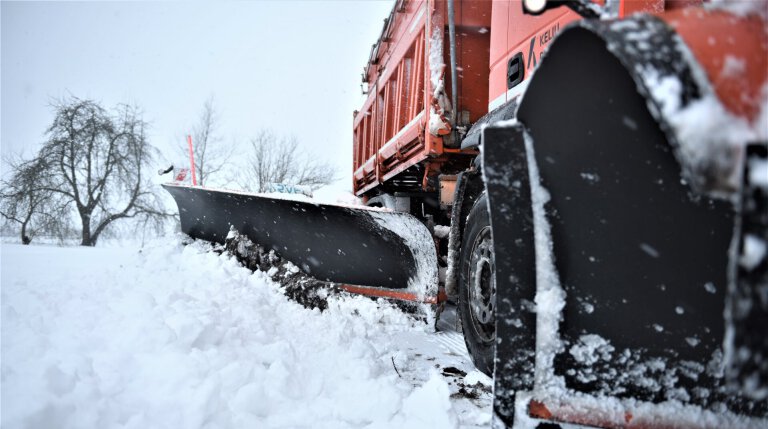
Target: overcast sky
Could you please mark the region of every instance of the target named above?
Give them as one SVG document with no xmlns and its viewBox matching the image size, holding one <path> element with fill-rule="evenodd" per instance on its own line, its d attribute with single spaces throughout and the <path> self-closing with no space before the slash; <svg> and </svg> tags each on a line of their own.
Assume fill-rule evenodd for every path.
<svg viewBox="0 0 768 429">
<path fill-rule="evenodd" d="M 221 118 L 221 133 L 227 143 L 239 142 L 244 151 L 248 138 L 264 127 L 282 134 L 294 134 L 306 150 L 338 165 L 344 187 L 351 189 L 352 111 L 361 106 L 360 74 L 392 5 L 391 0 L 303 1 L 187 3 L 179 2 L 1 2 L 1 104 L 0 145 L 3 155 L 12 152 L 32 156 L 44 138 L 45 129 L 53 119 L 49 101 L 67 95 L 94 99 L 109 107 L 125 101 L 142 107 L 151 126 L 150 141 L 164 152 L 163 162 L 183 162 L 172 150 L 176 138 L 183 135 L 195 121 L 206 98 L 213 96 Z"/>
</svg>

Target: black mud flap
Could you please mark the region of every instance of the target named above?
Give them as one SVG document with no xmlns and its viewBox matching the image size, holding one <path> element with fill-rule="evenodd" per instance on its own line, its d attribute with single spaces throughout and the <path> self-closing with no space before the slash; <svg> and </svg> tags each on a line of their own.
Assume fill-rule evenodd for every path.
<svg viewBox="0 0 768 429">
<path fill-rule="evenodd" d="M 179 209 L 182 231 L 194 238 L 223 244 L 231 227 L 260 245 L 275 252 L 317 279 L 337 283 L 409 291 L 420 297 L 437 296 L 437 266 L 435 249 L 428 229 L 417 219 L 407 214 L 373 209 L 321 204 L 283 199 L 268 196 L 176 185 L 162 185 L 174 197 Z"/>
<path fill-rule="evenodd" d="M 514 416 L 515 392 L 532 390 L 535 358 L 536 318 L 534 301 L 536 292 L 536 264 L 531 193 L 524 138 L 522 127 L 517 126 L 504 128 L 487 127 L 483 132 L 482 159 L 482 168 L 488 200 L 488 207 L 494 244 L 495 272 L 497 288 L 496 295 L 496 344 L 494 374 L 494 413 L 506 422 L 511 422 Z"/>
<path fill-rule="evenodd" d="M 532 395 L 536 410 L 527 406 L 518 408 L 541 418 L 610 427 L 652 421 L 662 425 L 683 417 L 649 404 L 676 404 L 734 417 L 726 426 L 737 427 L 766 424 L 740 418 L 768 418 L 768 400 L 752 392 L 766 390 L 763 362 L 742 364 L 758 373 L 749 391 L 726 374 L 728 348 L 725 312 L 734 281 L 735 244 L 741 235 L 733 201 L 713 198 L 701 191 L 717 180 L 686 168 L 675 133 L 640 73 L 677 79 L 681 89 L 673 101 L 684 106 L 702 96 L 678 37 L 659 20 L 645 15 L 619 24 L 582 22 L 566 30 L 555 40 L 533 77 L 516 114 L 520 125 L 506 129 L 486 128 L 483 151 L 497 268 L 497 339 L 495 414 L 503 425 L 514 425 L 515 398 L 522 389 Z M 523 127 L 531 139 L 542 185 L 551 196 L 544 208 L 551 231 L 554 266 L 566 298 L 560 317 L 558 350 L 550 368 L 537 367 L 528 372 L 534 358 L 527 358 L 536 327 L 525 307 L 537 290 L 516 243 L 531 239 L 529 196 L 514 187 L 527 179 L 523 138 Z M 737 343 L 751 342 L 755 349 L 765 348 L 766 326 L 752 325 L 753 318 L 743 317 L 727 328 L 736 330 Z M 595 417 L 595 410 L 572 399 L 585 396 L 625 407 L 620 415 Z M 537 384 L 539 379 L 556 380 L 559 387 Z M 755 285 L 741 293 L 755 295 Z M 641 41 L 624 32 L 643 35 Z M 751 313 L 761 320 L 765 320 L 762 312 Z M 527 331 L 531 338 L 520 338 Z"/>
</svg>

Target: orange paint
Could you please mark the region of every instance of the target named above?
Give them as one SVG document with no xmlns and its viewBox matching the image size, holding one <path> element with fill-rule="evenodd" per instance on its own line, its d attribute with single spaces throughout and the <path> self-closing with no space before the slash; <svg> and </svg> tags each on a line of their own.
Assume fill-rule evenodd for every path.
<svg viewBox="0 0 768 429">
<path fill-rule="evenodd" d="M 672 11 L 659 16 L 678 33 L 703 69 L 716 94 L 726 109 L 735 115 L 743 117 L 753 124 L 759 113 L 762 96 L 761 91 L 768 80 L 768 35 L 765 30 L 767 23 L 757 16 L 738 17 L 719 10 L 709 11 L 699 8 L 686 8 Z"/>
<path fill-rule="evenodd" d="M 612 412 L 601 409 L 592 402 L 580 403 L 576 397 L 571 400 L 559 400 L 551 402 L 532 399 L 528 406 L 528 415 L 533 418 L 552 422 L 565 423 L 610 429 L 701 429 L 701 424 L 695 423 L 685 423 L 680 421 L 679 416 L 653 410 L 653 407 L 642 407 L 642 412 L 638 409 L 628 408 Z M 711 428 L 720 427 L 716 421 L 704 427 Z"/>
<path fill-rule="evenodd" d="M 376 297 L 429 304 L 436 304 L 444 301 L 448 298 L 443 291 L 440 291 L 437 296 L 428 296 L 421 298 L 416 294 L 412 292 L 364 286 L 350 285 L 345 284 L 340 286 L 343 290 L 351 293 L 369 296 Z"/>
<path fill-rule="evenodd" d="M 187 139 L 189 151 L 190 162 L 191 166 L 192 184 L 193 186 L 197 186 L 195 165 L 193 148 L 192 139 L 191 135 L 187 135 Z"/>
<path fill-rule="evenodd" d="M 549 410 L 543 403 L 535 400 L 531 400 L 529 404 L 529 415 L 532 417 L 547 420 L 551 420 L 553 417 L 552 413 Z"/>
<path fill-rule="evenodd" d="M 665 0 L 622 0 L 619 7 L 619 17 L 623 18 L 636 13 L 651 12 L 662 12 L 665 8 Z"/>
</svg>

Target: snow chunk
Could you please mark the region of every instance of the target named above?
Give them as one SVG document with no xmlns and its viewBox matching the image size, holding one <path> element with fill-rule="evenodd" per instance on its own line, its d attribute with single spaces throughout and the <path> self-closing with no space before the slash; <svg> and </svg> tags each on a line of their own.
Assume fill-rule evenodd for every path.
<svg viewBox="0 0 768 429">
<path fill-rule="evenodd" d="M 755 134 L 744 119 L 736 117 L 729 113 L 715 97 L 711 95 L 695 101 L 684 109 L 670 115 L 669 120 L 676 129 L 680 145 L 680 152 L 692 171 L 697 173 L 710 180 L 720 178 L 724 182 L 719 186 L 728 189 L 738 189 L 740 180 L 744 145 L 755 138 Z"/>
<path fill-rule="evenodd" d="M 581 173 L 580 174 L 581 178 L 591 184 L 595 184 L 600 181 L 600 176 L 594 173 L 589 173 L 583 172 Z"/>
<path fill-rule="evenodd" d="M 688 344 L 692 347 L 696 347 L 702 341 L 697 337 L 686 337 L 685 339 Z"/>
<path fill-rule="evenodd" d="M 626 127 L 631 129 L 633 130 L 637 130 L 638 128 L 637 124 L 635 120 L 627 116 L 623 116 L 622 118 L 622 122 Z"/>
<path fill-rule="evenodd" d="M 464 383 L 469 386 L 473 386 L 479 383 L 485 386 L 489 386 L 489 387 L 493 385 L 493 381 L 490 377 L 483 373 L 477 370 L 474 370 L 466 375 L 464 378 Z"/>
<path fill-rule="evenodd" d="M 754 159 L 750 160 L 749 173 L 749 183 L 754 186 L 759 187 L 765 190 L 768 190 L 768 160 Z M 768 123 L 766 123 L 766 128 L 768 128 Z"/>
<path fill-rule="evenodd" d="M 609 361 L 615 349 L 607 340 L 596 334 L 580 335 L 579 342 L 571 347 L 569 351 L 576 361 L 588 365 L 592 365 L 600 361 Z"/>
<path fill-rule="evenodd" d="M 445 66 L 443 58 L 443 29 L 439 26 L 435 26 L 430 37 L 430 49 L 429 56 L 430 76 L 432 87 L 435 92 L 434 96 L 437 97 L 437 91 L 443 89 L 443 74 Z"/>
<path fill-rule="evenodd" d="M 450 226 L 438 225 L 437 224 L 434 228 L 434 233 L 435 237 L 440 238 L 445 238 L 449 236 L 450 230 Z"/>
<path fill-rule="evenodd" d="M 652 96 L 660 106 L 661 110 L 661 114 L 668 117 L 677 112 L 680 108 L 680 95 L 682 91 L 682 84 L 676 76 L 660 76 L 655 71 L 651 70 L 646 73 L 644 77 Z"/>
<path fill-rule="evenodd" d="M 449 399 L 450 393 L 448 385 L 441 375 L 433 371 L 428 381 L 422 386 L 414 390 L 412 394 L 404 400 L 402 410 L 412 423 L 408 427 L 437 428 L 454 428 L 458 427 L 458 423 L 453 413 L 451 413 L 451 403 Z M 405 427 L 401 424 L 395 424 L 390 427 Z"/>
<path fill-rule="evenodd" d="M 650 245 L 646 243 L 641 243 L 639 246 L 642 251 L 653 258 L 659 258 L 660 254 L 655 248 Z"/>
<path fill-rule="evenodd" d="M 437 136 L 444 134 L 451 129 L 447 119 L 452 116 L 453 109 L 445 91 L 445 86 L 444 75 L 446 67 L 443 60 L 443 27 L 440 25 L 435 25 L 430 38 L 429 64 L 430 72 L 430 81 L 432 89 L 432 96 L 433 100 L 430 104 L 430 112 L 428 124 L 428 129 L 431 134 Z"/>
<path fill-rule="evenodd" d="M 739 261 L 742 266 L 748 270 L 753 270 L 766 257 L 766 253 L 768 253 L 768 245 L 764 239 L 748 233 L 744 238 L 742 253 Z"/>
<path fill-rule="evenodd" d="M 717 290 L 715 285 L 711 282 L 707 282 L 704 286 L 704 287 L 707 292 L 711 294 L 715 294 Z"/>
<path fill-rule="evenodd" d="M 441 117 L 441 113 L 437 111 L 434 107 L 430 107 L 430 111 L 428 127 L 430 134 L 437 136 L 442 132 L 449 130 L 449 126 Z"/>
</svg>

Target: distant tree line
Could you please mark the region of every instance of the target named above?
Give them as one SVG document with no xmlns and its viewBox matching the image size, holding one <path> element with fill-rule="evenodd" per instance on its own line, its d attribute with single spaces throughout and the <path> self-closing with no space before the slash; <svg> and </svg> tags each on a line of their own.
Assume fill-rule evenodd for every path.
<svg viewBox="0 0 768 429">
<path fill-rule="evenodd" d="M 27 244 L 36 236 L 51 236 L 60 240 L 77 236 L 82 246 L 95 246 L 98 240 L 119 224 L 129 223 L 137 228 L 160 230 L 165 221 L 174 215 L 176 207 L 168 209 L 163 205 L 158 186 L 153 186 L 149 176 L 159 151 L 149 143 L 146 132 L 148 125 L 138 107 L 122 104 L 108 110 L 92 100 L 69 97 L 53 102 L 54 120 L 46 131 L 42 146 L 33 158 L 9 157 L 4 160 L 7 176 L 2 180 L 0 194 L 0 215 L 5 221 L 3 231 L 14 224 L 22 242 Z M 261 131 L 252 139 L 245 153 L 233 160 L 236 144 L 226 144 L 220 134 L 220 118 L 210 97 L 205 103 L 196 124 L 191 129 L 198 184 L 207 185 L 210 181 L 234 183 L 242 189 L 264 193 L 271 182 L 305 186 L 313 190 L 336 180 L 336 169 L 332 164 L 319 160 L 300 150 L 298 140 L 291 136 L 281 136 L 269 131 Z M 178 146 L 186 161 L 189 149 L 185 142 Z"/>
<path fill-rule="evenodd" d="M 333 182 L 337 172 L 332 164 L 315 159 L 305 152 L 301 152 L 299 148 L 299 141 L 293 136 L 279 136 L 265 129 L 250 140 L 250 148 L 245 159 L 245 166 L 237 179 L 241 188 L 255 192 L 266 192 L 270 183 L 305 186 L 313 190 Z"/>
<path fill-rule="evenodd" d="M 214 99 L 210 96 L 204 103 L 197 122 L 191 128 L 196 179 L 199 185 L 204 185 L 208 183 L 210 178 L 224 173 L 228 168 L 235 150 L 235 144 L 225 144 L 223 138 L 220 134 L 220 117 L 214 106 Z M 187 159 L 189 155 L 188 143 L 180 137 L 179 151 L 183 159 Z"/>
<path fill-rule="evenodd" d="M 197 184 L 208 184 L 211 178 L 218 176 L 218 183 L 224 182 L 237 185 L 241 189 L 256 192 L 266 192 L 270 184 L 283 184 L 304 186 L 314 190 L 334 182 L 337 176 L 336 168 L 333 164 L 313 157 L 310 153 L 301 150 L 299 140 L 291 135 L 279 135 L 269 130 L 262 130 L 249 140 L 249 145 L 237 159 L 233 160 L 236 144 L 225 144 L 220 132 L 220 116 L 215 107 L 213 98 L 208 98 L 204 104 L 196 124 L 191 127 Z M 185 160 L 188 156 L 189 150 L 187 143 L 180 138 L 179 153 Z"/>
</svg>

